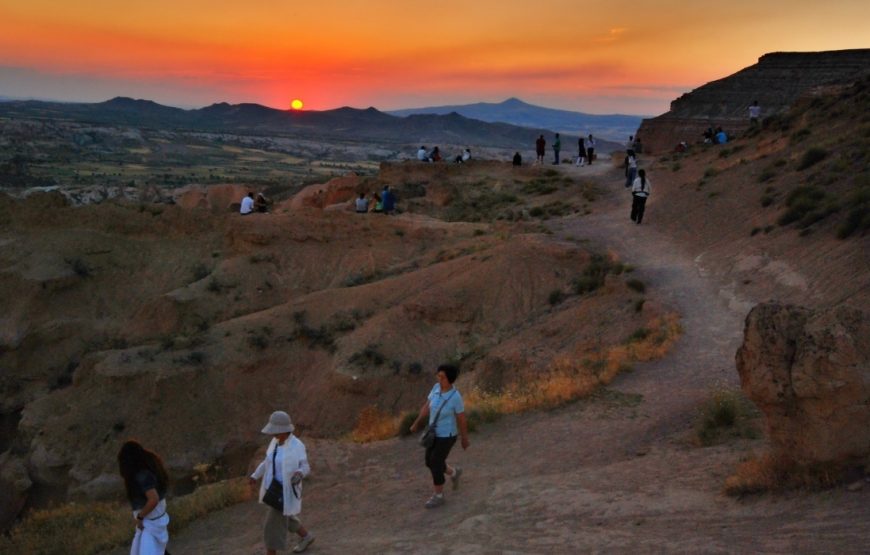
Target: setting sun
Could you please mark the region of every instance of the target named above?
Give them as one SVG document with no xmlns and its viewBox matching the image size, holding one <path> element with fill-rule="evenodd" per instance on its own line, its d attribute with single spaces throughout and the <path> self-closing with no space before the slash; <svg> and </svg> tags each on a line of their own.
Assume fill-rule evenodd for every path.
<svg viewBox="0 0 870 555">
<path fill-rule="evenodd" d="M 301 110 L 303 107 L 303 102 L 299 99 L 296 99 L 292 100 L 290 105 L 293 110 Z"/>
</svg>

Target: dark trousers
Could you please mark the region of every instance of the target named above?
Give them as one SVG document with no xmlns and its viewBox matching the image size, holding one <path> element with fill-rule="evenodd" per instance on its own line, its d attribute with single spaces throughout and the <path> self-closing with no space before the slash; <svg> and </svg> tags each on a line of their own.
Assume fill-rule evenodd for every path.
<svg viewBox="0 0 870 555">
<path fill-rule="evenodd" d="M 434 485 L 439 486 L 445 483 L 446 460 L 452 447 L 456 443 L 457 436 L 451 437 L 436 437 L 433 446 L 425 450 L 425 460 L 426 466 L 430 469 L 432 476 Z"/>
<path fill-rule="evenodd" d="M 638 224 L 640 224 L 643 218 L 647 197 L 638 195 L 633 195 L 633 199 L 631 213 L 630 218 Z"/>
<path fill-rule="evenodd" d="M 587 151 L 587 162 L 590 166 L 592 164 L 593 160 L 594 148 L 588 148 Z"/>
<path fill-rule="evenodd" d="M 560 162 L 560 150 L 554 148 L 554 164 L 558 165 Z"/>
</svg>

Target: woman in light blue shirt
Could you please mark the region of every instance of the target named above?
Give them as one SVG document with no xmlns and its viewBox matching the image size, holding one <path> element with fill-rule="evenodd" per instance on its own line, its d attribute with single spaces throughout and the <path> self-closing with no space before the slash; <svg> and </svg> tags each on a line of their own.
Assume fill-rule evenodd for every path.
<svg viewBox="0 0 870 555">
<path fill-rule="evenodd" d="M 457 488 L 462 469 L 447 465 L 446 460 L 459 435 L 463 449 L 467 449 L 470 444 L 468 437 L 467 424 L 462 397 L 453 384 L 458 376 L 459 369 L 452 365 L 440 365 L 436 374 L 437 382 L 429 394 L 427 401 L 420 410 L 420 414 L 410 428 L 413 433 L 419 429 L 424 419 L 428 418 L 429 426 L 435 428 L 435 440 L 432 446 L 426 449 L 425 462 L 431 472 L 433 480 L 433 494 L 425 504 L 425 508 L 434 508 L 444 504 L 443 487 L 446 480 L 445 475 L 451 477 L 453 489 Z"/>
</svg>

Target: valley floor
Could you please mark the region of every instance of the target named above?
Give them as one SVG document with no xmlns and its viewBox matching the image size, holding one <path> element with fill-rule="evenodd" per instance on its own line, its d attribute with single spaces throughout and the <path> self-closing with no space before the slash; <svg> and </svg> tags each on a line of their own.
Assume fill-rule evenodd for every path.
<svg viewBox="0 0 870 555">
<path fill-rule="evenodd" d="M 740 440 L 702 449 L 692 442 L 692 430 L 699 407 L 715 389 L 739 387 L 733 358 L 742 336 L 743 318 L 755 299 L 742 299 L 720 285 L 656 227 L 655 203 L 648 206 L 645 223 L 638 227 L 628 220 L 629 201 L 616 171 L 604 164 L 594 169 L 563 167 L 562 172 L 594 174 L 607 193 L 592 215 L 551 221 L 555 241 L 580 241 L 614 253 L 637 269 L 637 277 L 681 314 L 684 333 L 676 348 L 663 360 L 640 364 L 593 397 L 556 410 L 502 418 L 473 434 L 469 450 L 455 449 L 450 461 L 465 468 L 460 490 L 447 492 L 447 505 L 432 512 L 422 507 L 430 489 L 422 451 L 413 440 L 392 440 L 364 445 L 322 440 L 307 440 L 313 471 L 306 493 L 302 521 L 318 536 L 311 553 L 492 553 L 663 552 L 866 553 L 870 542 L 870 486 L 854 493 L 841 488 L 819 493 L 798 493 L 739 500 L 722 495 L 723 482 L 742 459 L 765 448 L 765 440 Z M 262 505 L 250 502 L 207 516 L 171 539 L 172 554 L 261 554 Z"/>
</svg>

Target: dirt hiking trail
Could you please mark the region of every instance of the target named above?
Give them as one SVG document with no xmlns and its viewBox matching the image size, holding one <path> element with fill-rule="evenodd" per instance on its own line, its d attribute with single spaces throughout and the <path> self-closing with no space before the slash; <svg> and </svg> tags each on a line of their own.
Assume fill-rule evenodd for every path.
<svg viewBox="0 0 870 555">
<path fill-rule="evenodd" d="M 801 493 L 736 500 L 720 493 L 725 479 L 742 458 L 765 447 L 764 441 L 735 441 L 704 449 L 692 442 L 692 430 L 699 408 L 714 389 L 739 387 L 733 358 L 742 336 L 743 319 L 752 302 L 728 293 L 657 229 L 655 197 L 648 204 L 644 223 L 639 226 L 629 221 L 630 198 L 612 164 L 559 168 L 570 176 L 594 178 L 605 192 L 590 215 L 550 221 L 554 241 L 581 241 L 594 250 L 612 252 L 636 268 L 636 274 L 656 296 L 682 314 L 683 337 L 664 360 L 640 364 L 591 398 L 555 410 L 505 417 L 471 435 L 471 446 L 466 452 L 456 446 L 449 460 L 465 469 L 461 485 L 455 492 L 446 487 L 447 505 L 433 511 L 422 508 L 431 489 L 422 451 L 413 440 L 392 440 L 366 445 L 306 439 L 313 471 L 306 490 L 301 520 L 318 537 L 309 552 L 327 554 L 384 553 L 752 553 L 867 553 L 870 540 L 870 486 L 853 493 L 842 488 L 814 494 Z M 251 501 L 205 517 L 170 540 L 172 554 L 261 554 L 263 507 Z"/>
</svg>

